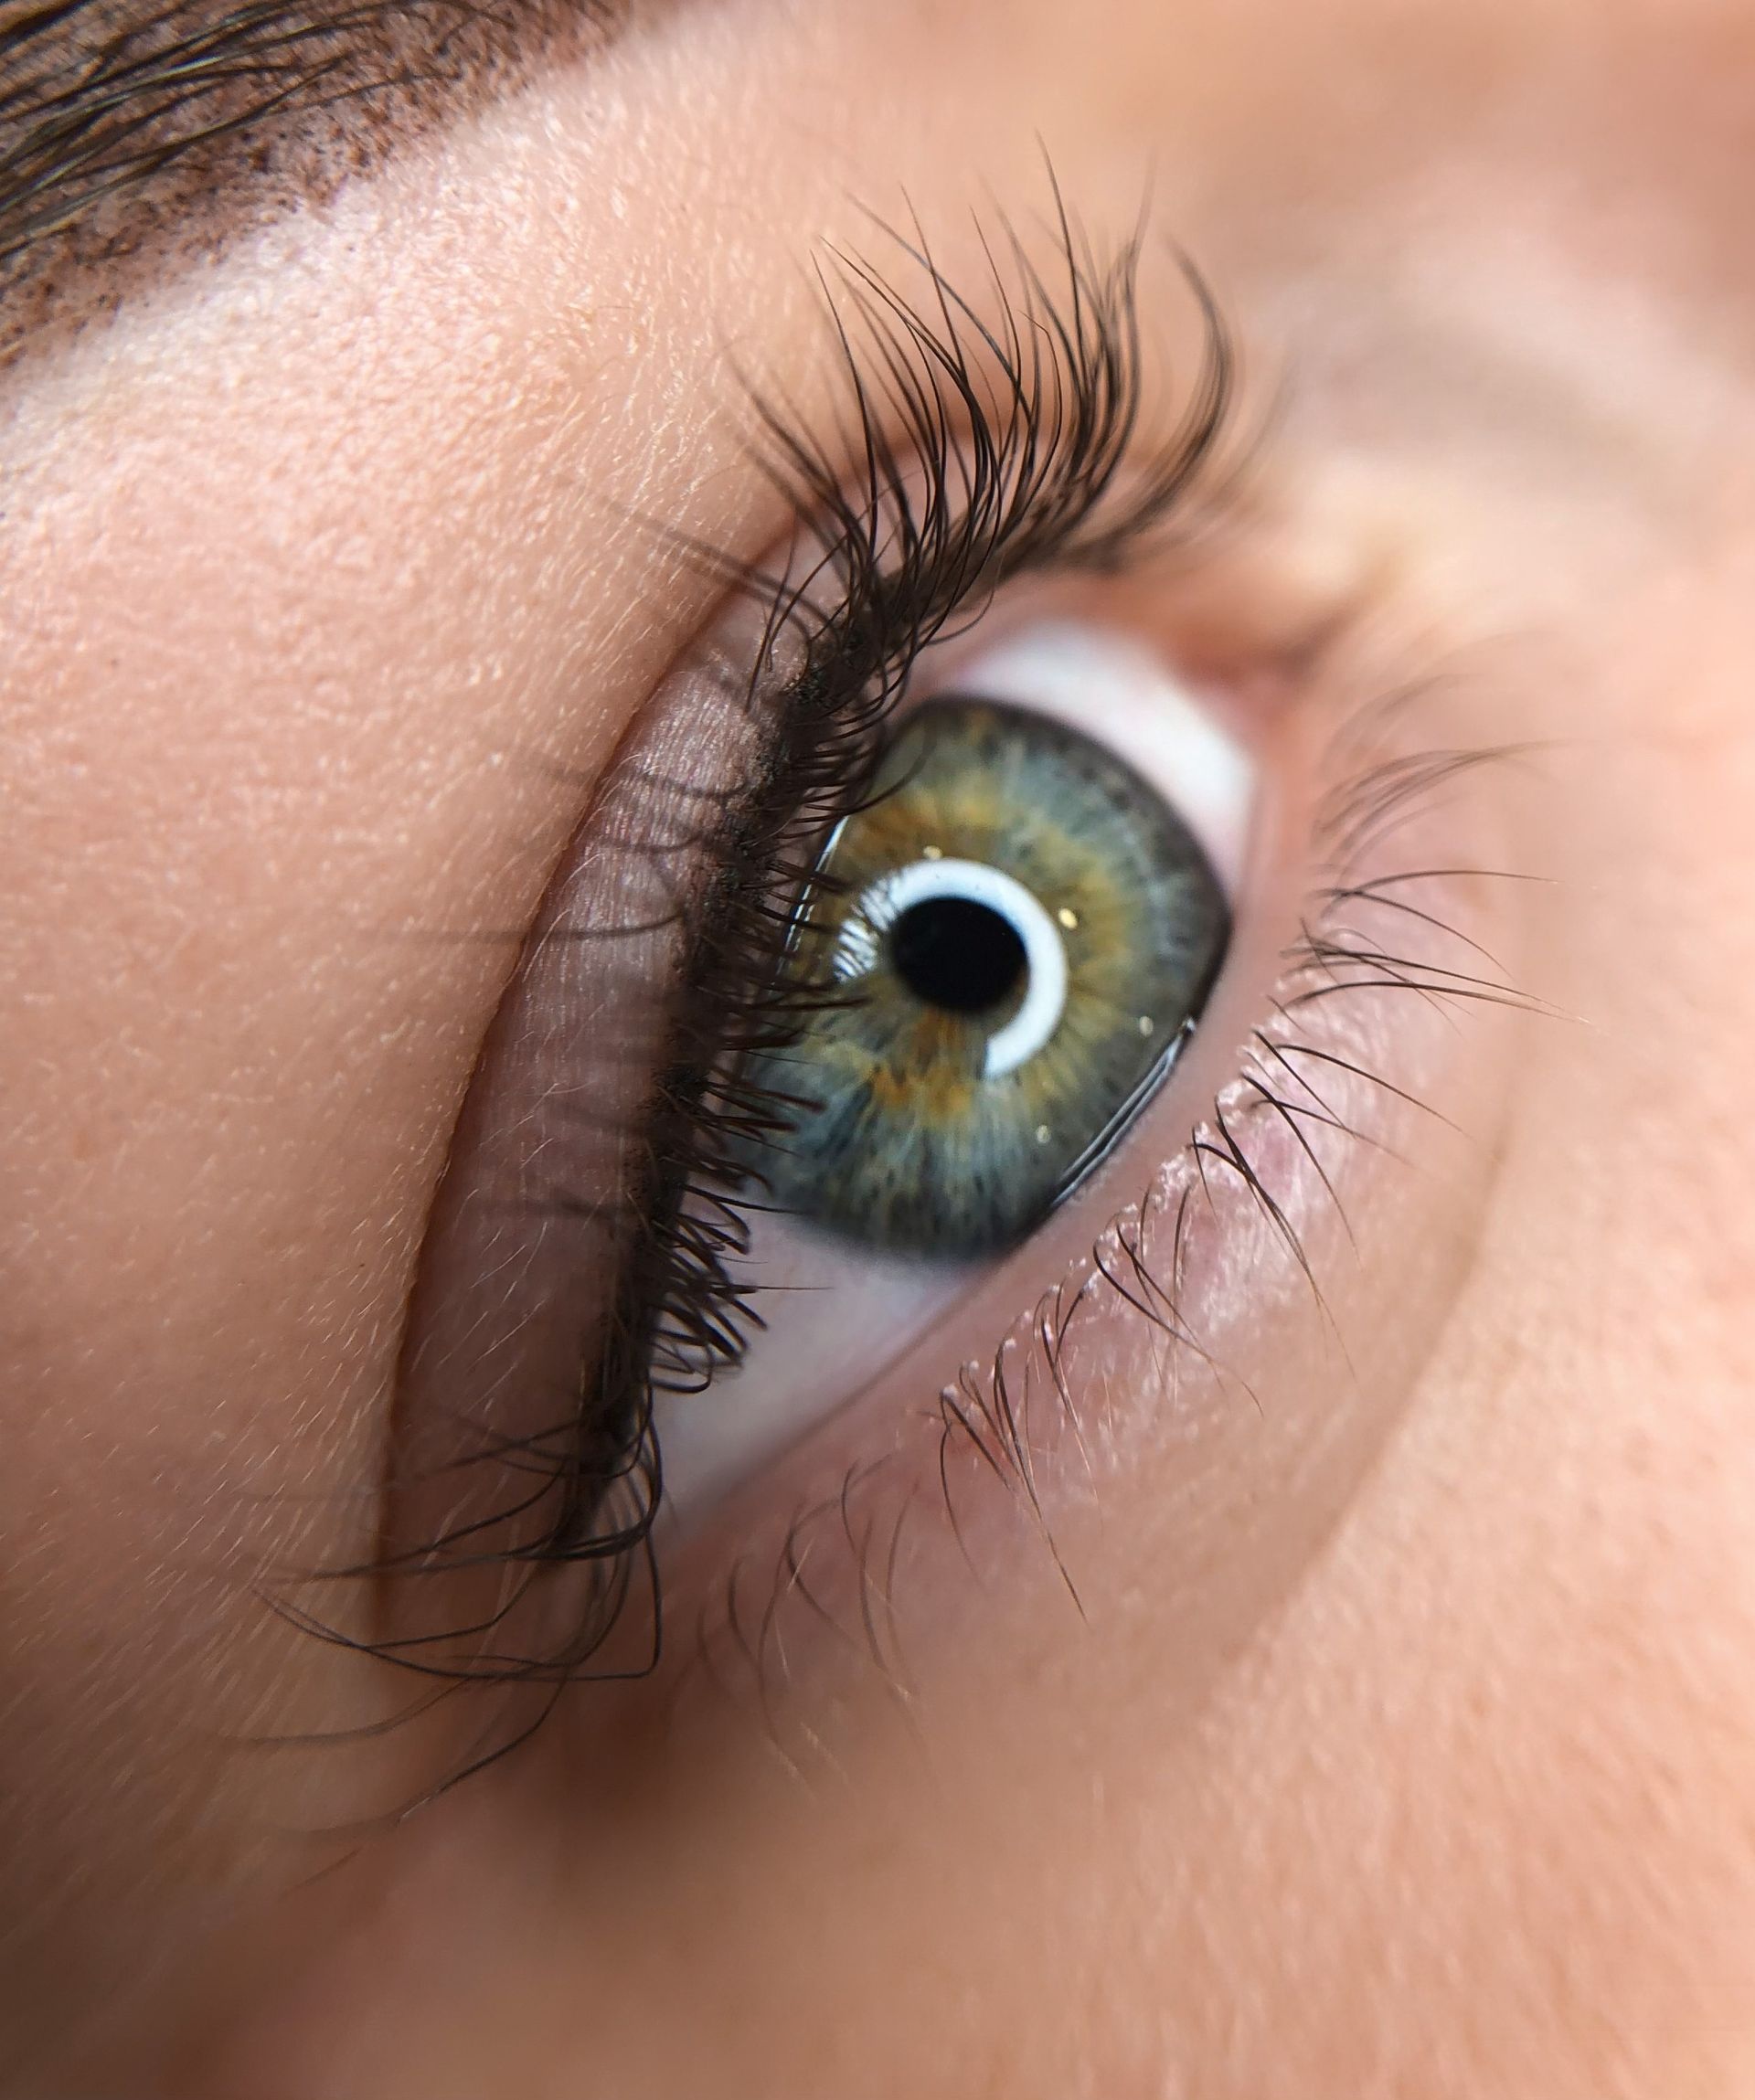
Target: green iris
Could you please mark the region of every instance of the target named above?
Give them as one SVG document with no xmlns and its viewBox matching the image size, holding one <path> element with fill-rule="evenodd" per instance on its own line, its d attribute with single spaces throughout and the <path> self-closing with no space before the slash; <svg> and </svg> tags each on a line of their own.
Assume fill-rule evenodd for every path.
<svg viewBox="0 0 1755 2100">
<path fill-rule="evenodd" d="M 764 1148 L 760 1168 L 779 1207 L 823 1228 L 897 1252 L 973 1257 L 1014 1243 L 1041 1218 L 1130 1115 L 1199 1009 L 1226 949 L 1229 915 L 1217 875 L 1186 825 L 1132 769 L 1103 746 L 1048 717 L 978 700 L 943 700 L 913 713 L 894 740 L 871 804 L 837 829 L 793 946 L 793 971 L 832 993 L 787 1050 L 766 1056 L 753 1077 L 794 1103 L 789 1130 Z"/>
</svg>

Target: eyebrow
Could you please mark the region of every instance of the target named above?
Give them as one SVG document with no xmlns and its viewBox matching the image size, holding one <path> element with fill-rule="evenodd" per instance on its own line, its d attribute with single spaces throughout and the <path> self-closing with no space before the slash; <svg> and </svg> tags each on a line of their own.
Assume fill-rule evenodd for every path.
<svg viewBox="0 0 1755 2100">
<path fill-rule="evenodd" d="M 119 305 L 145 281 L 378 164 L 399 144 L 526 77 L 535 63 L 606 42 L 627 11 L 617 0 L 0 0 L 0 363 Z"/>
</svg>

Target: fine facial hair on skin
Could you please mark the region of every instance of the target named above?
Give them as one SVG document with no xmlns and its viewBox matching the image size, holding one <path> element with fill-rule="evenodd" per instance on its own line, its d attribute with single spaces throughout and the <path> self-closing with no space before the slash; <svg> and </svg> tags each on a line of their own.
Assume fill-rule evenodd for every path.
<svg viewBox="0 0 1755 2100">
<path fill-rule="evenodd" d="M 7 1144 L 0 1151 L 9 1350 L 5 1798 L 18 1803 L 5 2004 L 24 2087 L 471 2092 L 595 2078 L 622 2092 L 1155 2091 L 1174 2080 L 1248 2093 L 1734 2091 L 1748 2076 L 1745 1646 L 1745 1081 L 1747 517 L 1724 470 L 1747 412 L 1737 29 L 1702 13 L 1260 11 L 1114 8 L 1070 48 L 1057 8 L 941 21 L 829 8 L 805 41 L 760 6 L 677 13 L 166 291 L 55 366 L 15 374 L 8 446 Z M 817 403 L 815 310 L 798 258 L 864 226 L 847 200 L 908 195 L 949 227 L 972 187 L 1039 196 L 1039 133 L 1088 224 L 1130 225 L 1152 161 L 1159 217 L 1218 280 L 1258 361 L 1290 377 L 1280 442 L 1302 592 L 1346 554 L 1477 701 L 1475 735 L 1534 748 L 1504 791 L 1508 866 L 1533 876 L 1517 981 L 1564 1015 L 1523 1037 L 1483 1211 L 1434 1236 L 1367 1225 L 1458 1268 L 1453 1311 L 1396 1389 L 1400 1428 L 1270 1616 L 1255 1613 L 1259 1543 L 1197 1514 L 1154 1448 L 1084 1525 L 1058 1526 L 1080 1603 L 1035 1573 L 950 1589 L 908 1643 L 909 1701 L 861 1679 L 809 1718 L 824 1751 L 803 1787 L 749 1705 L 674 1745 L 636 1694 L 608 1700 L 314 1881 L 305 1840 L 418 1792 L 419 1731 L 300 1759 L 256 1746 L 375 1715 L 377 1682 L 263 1613 L 256 1575 L 363 1552 L 406 1287 L 439 1161 L 507 967 L 505 944 L 451 937 L 526 926 L 605 754 L 711 609 L 632 516 L 756 554 L 785 527 L 725 421 L 727 345 Z M 1299 1390 L 1344 1413 L 1346 1372 L 1314 1357 Z M 1342 1331 L 1399 1338 L 1406 1303 L 1392 1292 Z M 1266 1437 L 1224 1453 L 1240 1496 L 1260 1488 Z M 1117 1402 L 1148 1390 L 1151 1365 L 1116 1360 Z M 690 2016 L 659 2020 L 687 1948 Z"/>
</svg>

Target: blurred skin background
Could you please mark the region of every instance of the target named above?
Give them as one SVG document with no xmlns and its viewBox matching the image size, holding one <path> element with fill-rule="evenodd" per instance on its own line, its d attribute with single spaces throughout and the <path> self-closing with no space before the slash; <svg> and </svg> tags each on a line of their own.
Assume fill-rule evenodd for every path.
<svg viewBox="0 0 1755 2100">
<path fill-rule="evenodd" d="M 1729 2095 L 1755 2090 L 1755 1713 L 1748 1045 L 1755 1024 L 1754 18 L 1737 5 L 1066 0 L 660 0 L 614 12 L 102 5 L 4 8 L 0 1002 L 0 2065 L 16 2095 L 797 2099 Z M 431 1798 L 495 1729 L 485 1689 L 393 1728 L 409 1675 L 277 1613 L 285 1571 L 368 1562 L 419 1392 L 404 1382 L 434 1198 L 485 1034 L 610 757 L 720 611 L 723 587 L 685 541 L 757 563 L 789 534 L 788 507 L 749 447 L 750 378 L 835 451 L 849 398 L 812 263 L 835 249 L 912 286 L 897 227 L 986 315 L 998 224 L 1054 277 L 1055 186 L 1097 254 L 1144 232 L 1136 315 L 1173 421 L 1203 349 L 1182 256 L 1210 289 L 1238 357 L 1234 503 L 1203 546 L 1001 589 L 993 632 L 1046 603 L 1192 665 L 1259 781 L 1229 956 L 1193 1046 L 1090 1194 L 1081 1193 L 899 1352 L 806 1368 L 838 1410 L 771 1438 L 662 1549 L 668 1641 L 653 1677 L 573 1686 L 525 1747 Z M 1358 1024 L 1338 1133 L 1264 1166 L 1298 1249 L 1218 1171 L 1184 1283 L 1199 1348 L 1097 1293 L 1053 1410 L 1025 1420 L 1030 1494 L 939 1469 L 933 1394 L 999 1343 L 1236 1097 L 1239 1045 L 1283 998 L 1285 957 L 1335 885 L 1335 808 L 1388 766 L 1486 752 L 1370 838 L 1367 880 L 1449 885 L 1404 939 L 1428 975 Z M 319 1616 L 358 1632 L 382 1603 L 366 1580 L 324 1596 Z"/>
</svg>

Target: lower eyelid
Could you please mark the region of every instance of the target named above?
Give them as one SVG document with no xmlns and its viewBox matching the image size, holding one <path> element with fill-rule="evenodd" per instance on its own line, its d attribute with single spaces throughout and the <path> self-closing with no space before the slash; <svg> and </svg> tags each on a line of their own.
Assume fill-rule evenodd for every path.
<svg viewBox="0 0 1755 2100">
<path fill-rule="evenodd" d="M 1315 839 L 1311 892 L 1277 922 L 1292 929 L 1276 977 L 1269 951 L 1282 936 L 1244 914 L 1255 963 L 1208 1015 L 1187 1078 L 1155 1106 L 1101 1175 L 957 1311 L 766 1478 L 733 1497 L 675 1558 L 667 1601 L 685 1677 L 756 1692 L 771 1718 L 821 1668 L 894 1679 L 912 1641 L 944 1638 L 971 1567 L 1045 1597 L 1079 1577 L 1089 1518 L 1146 1469 L 1180 1515 L 1173 1559 L 1223 1558 L 1231 1594 L 1265 1594 L 1331 1522 L 1383 1436 L 1471 1247 L 1523 996 L 1504 965 L 1520 914 L 1499 823 L 1504 771 L 1489 750 L 1441 741 L 1446 704 L 1359 708 L 1325 758 L 1319 808 L 1285 824 Z M 1315 1418 L 1310 1392 L 1339 1384 L 1342 1404 Z"/>
</svg>

